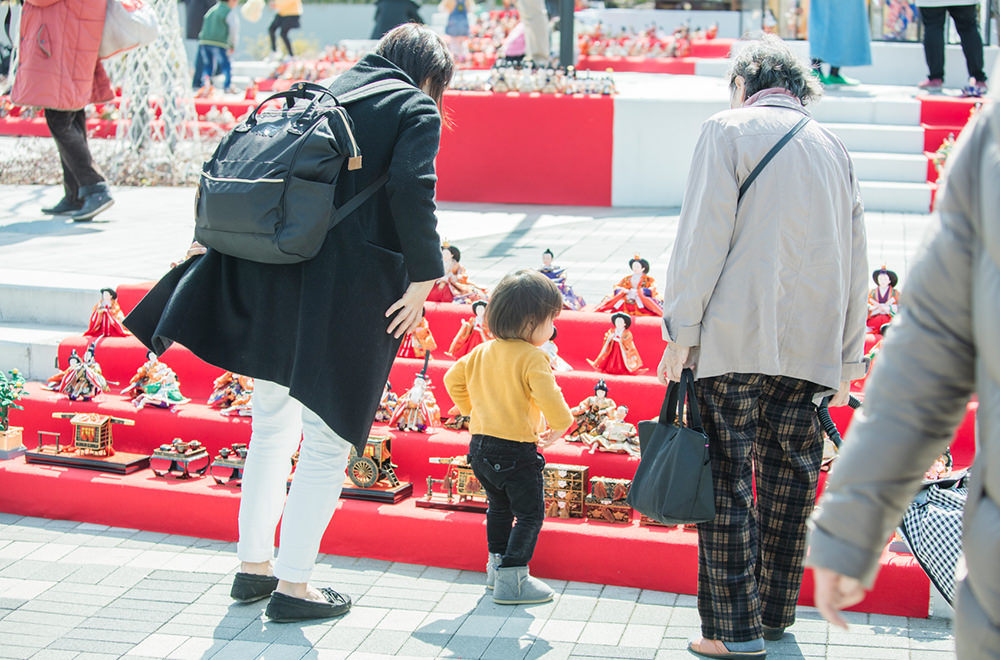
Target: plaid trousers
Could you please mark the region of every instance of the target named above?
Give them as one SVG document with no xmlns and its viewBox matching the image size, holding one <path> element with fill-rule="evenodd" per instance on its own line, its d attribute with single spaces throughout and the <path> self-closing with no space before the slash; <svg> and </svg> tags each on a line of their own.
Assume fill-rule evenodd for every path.
<svg viewBox="0 0 1000 660">
<path fill-rule="evenodd" d="M 698 526 L 699 544 L 698 605 L 704 638 L 738 642 L 761 638 L 763 625 L 785 628 L 793 623 L 801 583 L 806 545 L 806 520 L 814 508 L 823 443 L 813 398 L 824 387 L 795 378 L 757 374 L 728 374 L 695 381 L 695 389 L 709 446 L 715 492 L 716 518 Z"/>
</svg>

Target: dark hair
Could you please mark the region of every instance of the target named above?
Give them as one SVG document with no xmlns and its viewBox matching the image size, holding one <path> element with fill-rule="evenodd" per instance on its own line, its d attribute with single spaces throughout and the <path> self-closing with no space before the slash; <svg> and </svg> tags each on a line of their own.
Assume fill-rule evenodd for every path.
<svg viewBox="0 0 1000 660">
<path fill-rule="evenodd" d="M 599 390 L 604 391 L 606 396 L 608 393 L 608 388 L 604 379 L 601 379 L 595 384 L 593 389 L 595 393 Z"/>
<path fill-rule="evenodd" d="M 615 321 L 619 318 L 622 318 L 626 329 L 630 327 L 632 323 L 632 319 L 630 315 L 624 312 L 617 312 L 611 315 L 611 319 L 612 325 L 615 325 Z"/>
<path fill-rule="evenodd" d="M 547 249 L 542 252 L 543 255 L 547 254 L 553 257 L 554 259 L 554 253 L 549 249 Z"/>
<path fill-rule="evenodd" d="M 108 288 L 104 288 L 100 289 L 100 291 L 101 295 L 102 294 L 107 291 L 114 301 L 118 298 L 117 293 L 114 289 Z"/>
<path fill-rule="evenodd" d="M 629 260 L 628 264 L 631 269 L 633 263 L 638 262 L 641 266 L 645 274 L 648 274 L 650 269 L 650 264 L 646 259 L 636 256 Z"/>
<path fill-rule="evenodd" d="M 486 315 L 486 323 L 495 337 L 503 339 L 526 339 L 538 325 L 555 316 L 562 310 L 563 302 L 560 292 L 551 280 L 533 269 L 521 269 L 505 276 L 492 292 Z"/>
<path fill-rule="evenodd" d="M 773 35 L 765 34 L 762 38 L 747 45 L 733 58 L 729 76 L 730 89 L 735 88 L 735 80 L 738 75 L 744 79 L 746 99 L 762 90 L 775 87 L 784 88 L 801 101 L 803 105 L 820 98 L 823 92 L 820 84 L 808 65 L 793 54 L 784 41 Z"/>
<path fill-rule="evenodd" d="M 452 245 L 443 245 L 441 250 L 448 250 L 451 255 L 453 260 L 457 263 L 461 261 L 461 251 L 456 246 Z"/>
<path fill-rule="evenodd" d="M 552 333 L 550 337 L 550 341 L 554 341 L 557 337 L 557 329 L 553 324 L 553 328 Z"/>
<path fill-rule="evenodd" d="M 488 303 L 484 300 L 476 300 L 471 304 L 471 308 L 474 314 L 476 312 L 477 308 L 481 306 L 481 307 L 488 308 Z"/>
<path fill-rule="evenodd" d="M 413 23 L 406 23 L 391 30 L 379 41 L 375 49 L 375 53 L 393 63 L 411 78 L 416 85 L 421 86 L 427 83 L 428 87 L 427 92 L 440 109 L 443 103 L 443 95 L 451 81 L 454 71 L 454 60 L 447 46 L 441 37 L 425 26 Z"/>
</svg>

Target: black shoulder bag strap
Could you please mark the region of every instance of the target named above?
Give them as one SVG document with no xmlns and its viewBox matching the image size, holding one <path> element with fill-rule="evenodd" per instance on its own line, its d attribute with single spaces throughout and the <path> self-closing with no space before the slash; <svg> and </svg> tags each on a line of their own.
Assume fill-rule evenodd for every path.
<svg viewBox="0 0 1000 660">
<path fill-rule="evenodd" d="M 414 85 L 398 79 L 389 79 L 374 82 L 336 96 L 336 100 L 341 106 L 393 90 L 410 89 L 417 89 Z M 387 171 L 380 176 L 342 205 L 336 209 L 333 215 L 331 227 L 340 221 L 356 210 L 364 203 L 388 181 L 389 176 Z"/>
<path fill-rule="evenodd" d="M 802 118 L 799 122 L 782 137 L 761 160 L 741 185 L 739 190 L 738 203 L 742 198 L 747 190 L 763 169 L 784 146 L 810 121 L 811 117 L 807 116 Z"/>
</svg>

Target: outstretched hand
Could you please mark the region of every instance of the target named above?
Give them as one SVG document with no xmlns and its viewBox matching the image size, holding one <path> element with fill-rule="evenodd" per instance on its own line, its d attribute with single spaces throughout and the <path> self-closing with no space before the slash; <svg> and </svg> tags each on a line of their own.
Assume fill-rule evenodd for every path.
<svg viewBox="0 0 1000 660">
<path fill-rule="evenodd" d="M 418 326 L 423 315 L 423 306 L 436 280 L 430 280 L 419 282 L 411 282 L 401 298 L 391 305 L 385 312 L 385 318 L 393 317 L 387 329 L 387 334 L 392 334 L 396 339 L 401 338 L 404 334 L 413 330 Z"/>
<path fill-rule="evenodd" d="M 846 630 L 848 626 L 845 620 L 841 615 L 841 610 L 852 606 L 860 602 L 865 597 L 865 590 L 857 579 L 845 576 L 829 569 L 817 567 L 813 569 L 815 582 L 814 601 L 817 608 L 826 620 L 832 624 Z"/>
</svg>

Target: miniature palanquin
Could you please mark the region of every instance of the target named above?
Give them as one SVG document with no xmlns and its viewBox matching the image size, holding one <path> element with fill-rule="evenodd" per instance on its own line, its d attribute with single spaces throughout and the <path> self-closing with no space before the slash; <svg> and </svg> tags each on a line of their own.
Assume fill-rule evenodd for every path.
<svg viewBox="0 0 1000 660">
<path fill-rule="evenodd" d="M 74 443 L 76 452 L 83 455 L 110 456 L 114 454 L 111 424 L 119 424 L 127 426 L 134 426 L 135 421 L 127 419 L 94 413 L 67 413 L 54 412 L 51 417 L 55 419 L 69 419 L 74 431 Z"/>
</svg>

